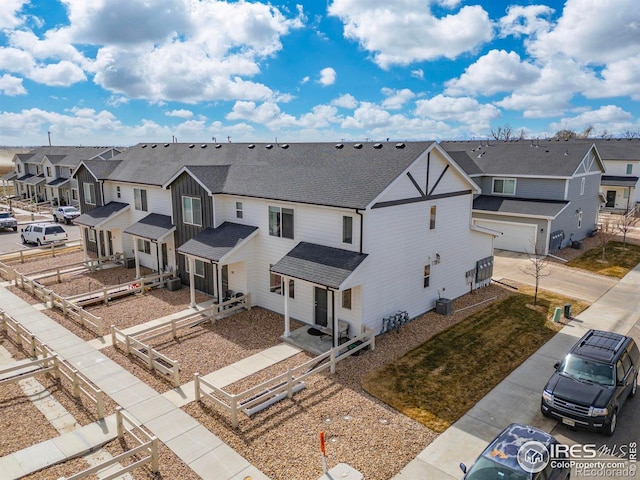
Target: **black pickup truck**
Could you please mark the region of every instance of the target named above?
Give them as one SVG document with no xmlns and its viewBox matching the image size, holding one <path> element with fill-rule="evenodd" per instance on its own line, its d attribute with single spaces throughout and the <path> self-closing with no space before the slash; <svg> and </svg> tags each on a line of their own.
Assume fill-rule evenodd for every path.
<svg viewBox="0 0 640 480">
<path fill-rule="evenodd" d="M 558 419 L 565 425 L 599 431 L 612 435 L 616 428 L 618 415 L 626 400 L 636 395 L 640 355 L 636 342 L 630 337 L 615 333 L 598 330 L 589 330 L 571 349 L 562 361 L 555 364 L 555 370 L 542 393 L 541 410 L 544 415 Z"/>
</svg>

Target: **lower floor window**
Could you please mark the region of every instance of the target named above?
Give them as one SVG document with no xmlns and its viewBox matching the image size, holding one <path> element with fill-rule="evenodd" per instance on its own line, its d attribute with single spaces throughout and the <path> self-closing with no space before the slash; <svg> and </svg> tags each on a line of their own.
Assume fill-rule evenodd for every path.
<svg viewBox="0 0 640 480">
<path fill-rule="evenodd" d="M 346 309 L 351 310 L 352 306 L 352 289 L 342 290 L 342 308 Z"/>
<path fill-rule="evenodd" d="M 145 240 L 141 238 L 137 239 L 137 250 L 142 253 L 149 254 L 150 254 L 151 250 L 150 243 L 148 240 Z"/>
<path fill-rule="evenodd" d="M 92 229 L 89 229 L 89 235 L 88 233 L 89 241 L 92 242 L 96 243 L 96 231 Z"/>
<path fill-rule="evenodd" d="M 194 259 L 194 263 L 195 267 L 194 275 L 200 277 L 204 277 L 205 275 L 205 265 L 204 261 L 196 259 Z M 188 258 L 185 259 L 186 267 L 186 272 L 190 274 L 190 266 L 189 268 L 190 263 Z"/>
<path fill-rule="evenodd" d="M 426 265 L 424 268 L 424 272 L 423 287 L 425 288 L 429 287 L 430 281 L 430 265 Z"/>
<path fill-rule="evenodd" d="M 271 272 L 270 273 L 270 292 L 275 293 L 282 295 L 283 294 L 282 279 L 281 275 Z M 270 269 L 272 266 L 274 265 L 270 265 Z"/>
</svg>

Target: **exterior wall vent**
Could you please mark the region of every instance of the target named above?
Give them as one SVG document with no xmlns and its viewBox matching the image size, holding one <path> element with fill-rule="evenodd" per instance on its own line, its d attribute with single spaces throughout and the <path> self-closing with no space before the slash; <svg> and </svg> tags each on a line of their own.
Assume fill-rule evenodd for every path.
<svg viewBox="0 0 640 480">
<path fill-rule="evenodd" d="M 342 149 L 344 146 L 345 145 L 341 143 L 337 143 L 335 146 L 336 149 Z"/>
<path fill-rule="evenodd" d="M 403 143 L 396 143 L 395 148 L 397 149 L 401 149 L 405 148 L 405 144 Z"/>
<path fill-rule="evenodd" d="M 373 148 L 376 149 L 380 149 L 384 146 L 383 145 L 382 143 L 378 143 L 374 144 Z"/>
</svg>

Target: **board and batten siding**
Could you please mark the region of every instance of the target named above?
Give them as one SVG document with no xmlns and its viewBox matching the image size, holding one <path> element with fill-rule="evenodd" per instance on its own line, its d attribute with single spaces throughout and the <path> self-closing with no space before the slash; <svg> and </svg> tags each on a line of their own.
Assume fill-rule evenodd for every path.
<svg viewBox="0 0 640 480">
<path fill-rule="evenodd" d="M 99 207 L 104 205 L 103 191 L 102 190 L 101 182 L 97 181 L 93 175 L 82 165 L 78 170 L 75 175 L 78 181 L 78 189 L 80 205 L 80 210 L 82 213 L 86 213 L 94 208 Z M 85 199 L 84 194 L 84 184 L 89 183 L 94 184 L 94 189 L 96 197 L 96 204 L 88 204 Z"/>
<path fill-rule="evenodd" d="M 183 244 L 206 228 L 214 227 L 213 202 L 207 191 L 191 176 L 185 172 L 180 175 L 171 185 L 170 189 L 171 199 L 171 207 L 173 214 L 173 221 L 176 226 L 174 236 L 176 248 Z M 188 224 L 184 222 L 182 210 L 182 196 L 200 197 L 202 210 L 202 226 Z M 216 295 L 214 288 L 215 269 L 213 264 L 205 261 L 205 277 L 195 276 L 195 289 L 211 295 Z M 184 284 L 189 284 L 189 276 L 186 265 L 186 256 L 177 254 L 177 268 L 178 274 Z"/>
</svg>

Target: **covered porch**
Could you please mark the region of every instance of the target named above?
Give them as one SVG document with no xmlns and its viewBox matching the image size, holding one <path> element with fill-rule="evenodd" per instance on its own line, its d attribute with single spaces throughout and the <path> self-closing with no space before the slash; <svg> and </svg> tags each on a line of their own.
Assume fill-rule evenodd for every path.
<svg viewBox="0 0 640 480">
<path fill-rule="evenodd" d="M 284 310 L 284 332 L 281 338 L 286 342 L 291 343 L 313 353 L 322 353 L 338 345 L 349 337 L 360 333 L 361 321 L 360 314 L 361 310 L 359 293 L 354 299 L 353 291 L 360 292 L 360 286 L 354 284 L 354 273 L 366 258 L 367 254 L 305 242 L 301 242 L 271 268 L 272 274 L 280 276 L 283 288 Z M 291 332 L 290 301 L 291 280 L 301 283 L 297 290 L 307 289 L 308 293 L 304 298 L 313 299 L 306 308 L 307 318 L 295 318 L 308 325 Z"/>
<path fill-rule="evenodd" d="M 89 251 L 96 254 L 99 258 L 116 253 L 113 243 L 113 239 L 120 230 L 117 226 L 109 224 L 130 208 L 129 204 L 118 202 L 110 202 L 103 206 L 95 208 L 77 217 L 73 222 L 80 225 L 81 239 L 86 259 Z"/>
<path fill-rule="evenodd" d="M 14 180 L 16 183 L 21 186 L 20 190 L 21 190 L 23 199 L 35 200 L 35 203 L 40 203 L 47 200 L 46 191 L 41 188 L 45 181 L 45 178 L 43 174 L 36 175 L 28 174 Z"/>
<path fill-rule="evenodd" d="M 187 273 L 190 290 L 192 306 L 195 306 L 195 295 L 196 289 L 212 295 L 217 303 L 224 307 L 235 308 L 237 303 L 247 303 L 250 290 L 247 264 L 250 259 L 251 253 L 250 249 L 246 248 L 258 233 L 258 227 L 238 224 L 230 222 L 225 222 L 217 228 L 207 228 L 180 246 L 176 251 L 184 256 L 184 270 L 179 272 L 182 279 Z"/>
<path fill-rule="evenodd" d="M 57 205 L 71 205 L 71 198 L 69 185 L 70 185 L 71 178 L 58 178 L 46 184 L 46 187 L 49 192 L 49 198 L 52 202 L 57 201 Z"/>
<path fill-rule="evenodd" d="M 17 195 L 16 187 L 15 185 L 15 181 L 17 178 L 17 173 L 14 171 L 10 171 L 12 172 L 7 173 L 0 177 L 0 179 L 2 182 L 2 197 L 6 198 L 13 195 Z M 9 186 L 13 185 L 13 192 L 10 196 L 10 191 Z"/>
<path fill-rule="evenodd" d="M 604 210 L 614 213 L 625 213 L 634 207 L 635 190 L 639 177 L 635 176 L 621 176 L 603 175 L 601 178 L 601 187 L 605 200 Z"/>
<path fill-rule="evenodd" d="M 169 242 L 173 247 L 173 239 L 169 236 L 175 231 L 176 227 L 173 223 L 170 216 L 153 213 L 126 228 L 123 233 L 133 236 L 135 246 L 134 253 L 136 276 L 140 278 L 140 252 L 146 248 L 147 242 L 149 247 L 154 246 L 152 253 L 150 248 L 149 255 L 155 256 L 155 270 L 159 273 L 172 271 L 175 265 L 175 261 L 169 260 L 168 247 Z"/>
</svg>

